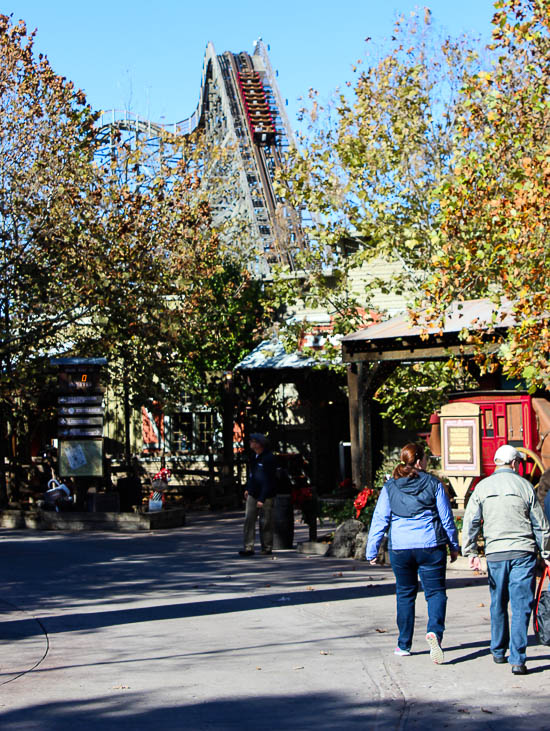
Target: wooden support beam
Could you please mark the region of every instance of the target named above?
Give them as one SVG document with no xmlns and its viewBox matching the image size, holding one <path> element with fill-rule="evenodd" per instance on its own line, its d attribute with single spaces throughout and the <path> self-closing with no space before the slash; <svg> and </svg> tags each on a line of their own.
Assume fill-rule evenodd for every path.
<svg viewBox="0 0 550 731">
<path fill-rule="evenodd" d="M 363 368 L 362 363 L 353 363 L 348 366 L 347 373 L 349 405 L 350 436 L 351 450 L 351 459 L 352 481 L 358 488 L 361 484 L 361 467 L 362 439 L 360 435 L 359 425 L 360 421 L 360 407 L 361 379 Z"/>
<path fill-rule="evenodd" d="M 361 350 L 359 345 L 345 343 L 342 352 L 342 358 L 344 362 L 370 362 L 393 361 L 398 363 L 406 361 L 423 361 L 448 359 L 450 355 L 459 355 L 471 358 L 476 352 L 474 346 L 466 343 L 462 344 L 440 344 L 414 343 L 410 342 L 408 348 L 406 343 L 397 348 L 395 343 L 392 343 L 391 349 L 380 345 L 378 349 L 371 343 L 366 350 Z M 499 344 L 489 344 L 484 347 L 484 352 L 489 353 L 497 352 L 500 346 Z"/>
<path fill-rule="evenodd" d="M 398 366 L 398 362 L 380 362 L 373 364 L 358 362 L 348 365 L 348 381 L 352 480 L 357 488 L 372 487 L 374 480 L 374 457 L 373 418 L 373 397 L 377 390 Z"/>
</svg>

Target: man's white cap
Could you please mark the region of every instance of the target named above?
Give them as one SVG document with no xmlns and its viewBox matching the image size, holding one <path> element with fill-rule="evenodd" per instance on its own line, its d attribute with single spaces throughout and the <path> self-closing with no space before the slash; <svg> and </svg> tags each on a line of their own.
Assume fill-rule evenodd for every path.
<svg viewBox="0 0 550 731">
<path fill-rule="evenodd" d="M 523 455 L 514 447 L 508 444 L 504 444 L 499 447 L 496 451 L 494 457 L 494 463 L 497 465 L 502 465 L 509 464 L 513 461 L 517 459 L 524 459 Z"/>
</svg>

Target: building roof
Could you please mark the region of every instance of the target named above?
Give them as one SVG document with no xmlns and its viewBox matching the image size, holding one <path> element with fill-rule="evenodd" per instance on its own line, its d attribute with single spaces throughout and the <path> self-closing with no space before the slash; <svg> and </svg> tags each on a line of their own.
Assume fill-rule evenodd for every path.
<svg viewBox="0 0 550 731">
<path fill-rule="evenodd" d="M 304 356 L 297 352 L 290 353 L 286 352 L 282 343 L 278 340 L 264 340 L 235 366 L 235 370 L 279 369 L 293 369 L 310 368 L 318 363 L 314 358 Z"/>
<path fill-rule="evenodd" d="M 498 306 L 486 298 L 452 303 L 442 327 L 431 322 L 413 326 L 407 313 L 373 325 L 342 338 L 344 360 L 392 360 L 437 358 L 447 356 L 450 351 L 469 353 L 469 347 L 458 337 L 462 329 L 502 331 L 516 324 L 511 303 L 507 301 Z"/>
</svg>

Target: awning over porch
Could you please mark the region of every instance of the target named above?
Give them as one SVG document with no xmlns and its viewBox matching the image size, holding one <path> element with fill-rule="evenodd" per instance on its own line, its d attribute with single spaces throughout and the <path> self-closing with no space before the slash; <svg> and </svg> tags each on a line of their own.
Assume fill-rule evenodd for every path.
<svg viewBox="0 0 550 731">
<path fill-rule="evenodd" d="M 512 311 L 512 304 L 508 302 L 498 307 L 488 299 L 477 299 L 461 302 L 456 302 L 450 307 L 442 328 L 432 323 L 424 325 L 411 325 L 410 318 L 406 313 L 384 322 L 372 325 L 343 338 L 343 362 L 364 361 L 392 361 L 437 359 L 447 357 L 451 351 L 467 354 L 473 349 L 458 336 L 464 328 L 474 330 L 485 331 L 488 337 L 491 331 L 501 332 L 517 323 Z"/>
</svg>

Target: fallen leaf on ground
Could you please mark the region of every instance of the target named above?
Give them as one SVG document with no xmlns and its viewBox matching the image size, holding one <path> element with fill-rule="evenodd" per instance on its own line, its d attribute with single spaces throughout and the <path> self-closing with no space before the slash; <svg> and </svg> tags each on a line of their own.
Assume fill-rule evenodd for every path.
<svg viewBox="0 0 550 731">
<path fill-rule="evenodd" d="M 327 655 L 331 654 L 327 651 L 322 650 L 321 652 L 320 650 L 320 654 L 323 655 Z"/>
<path fill-rule="evenodd" d="M 131 687 L 129 686 L 123 685 L 119 685 L 117 686 L 113 686 L 113 689 L 128 689 Z"/>
<path fill-rule="evenodd" d="M 471 712 L 467 709 L 457 709 L 459 713 L 463 713 L 468 714 Z"/>
<path fill-rule="evenodd" d="M 483 712 L 488 714 L 492 714 L 493 712 L 490 710 L 482 707 L 481 710 Z"/>
<path fill-rule="evenodd" d="M 386 633 L 387 631 L 387 629 L 376 628 L 376 630 L 375 631 L 379 633 Z"/>
<path fill-rule="evenodd" d="M 304 669 L 304 666 L 297 666 L 292 669 L 294 670 L 299 670 Z"/>
<path fill-rule="evenodd" d="M 342 572 L 338 572 L 333 574 L 333 577 L 341 577 L 343 576 Z"/>
<path fill-rule="evenodd" d="M 256 666 L 256 670 L 262 670 L 262 668 L 258 666 L 257 668 Z"/>
<path fill-rule="evenodd" d="M 481 607 L 485 607 L 485 604 L 482 602 L 477 606 Z"/>
<path fill-rule="evenodd" d="M 314 587 L 310 586 L 308 586 L 305 588 L 309 591 L 313 591 L 315 590 Z"/>
</svg>

